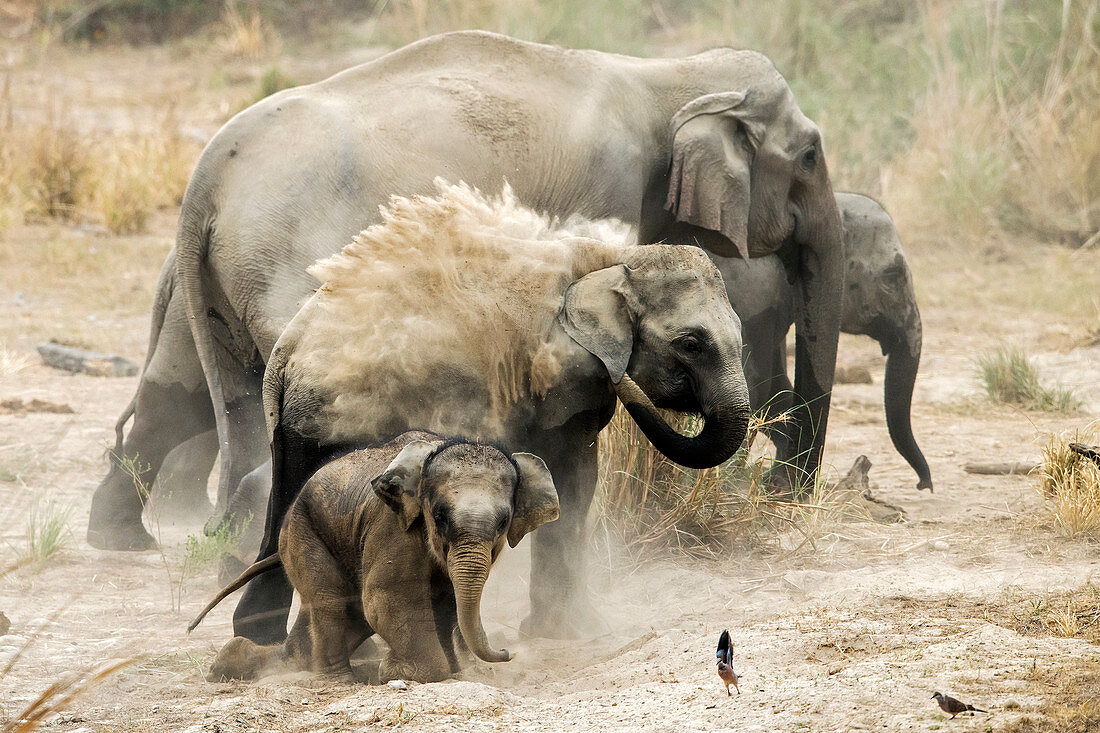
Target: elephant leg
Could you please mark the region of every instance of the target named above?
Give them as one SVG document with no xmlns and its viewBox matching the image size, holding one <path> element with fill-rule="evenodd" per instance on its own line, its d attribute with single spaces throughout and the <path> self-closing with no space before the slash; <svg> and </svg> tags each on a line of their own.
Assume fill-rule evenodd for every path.
<svg viewBox="0 0 1100 733">
<path fill-rule="evenodd" d="M 206 526 L 206 533 L 211 535 L 226 523 L 239 520 L 229 514 L 233 493 L 239 488 L 243 479 L 268 460 L 268 439 L 262 404 L 262 392 L 264 364 L 257 359 L 243 366 L 237 364 L 233 371 L 234 384 L 226 386 L 226 410 L 228 431 L 228 443 L 223 451 L 216 506 L 213 514 Z M 222 373 L 227 374 L 230 368 L 222 365 Z"/>
<path fill-rule="evenodd" d="M 787 375 L 787 362 L 785 336 L 789 326 L 779 313 L 769 311 L 761 316 L 743 322 L 744 357 L 743 365 L 750 396 L 750 403 L 754 413 L 765 415 L 770 421 L 761 429 L 776 447 L 777 461 L 789 460 L 790 438 L 788 432 L 789 420 L 771 422 L 790 410 L 793 402 L 793 387 Z"/>
<path fill-rule="evenodd" d="M 148 503 L 145 510 L 146 517 L 163 524 L 176 524 L 188 526 L 203 523 L 208 519 L 213 508 L 208 496 L 208 480 L 218 454 L 216 431 L 208 431 L 186 441 L 171 451 L 166 457 L 158 474 Z"/>
<path fill-rule="evenodd" d="M 576 638 L 592 629 L 591 625 L 598 618 L 587 597 L 584 576 L 585 559 L 584 555 L 586 518 L 594 495 L 597 477 L 597 450 L 594 441 L 569 441 L 568 447 L 537 453 L 543 457 L 554 479 L 560 502 L 560 514 L 557 520 L 544 525 L 534 532 L 531 553 L 530 615 L 521 623 L 521 631 L 527 635 L 554 638 Z"/>
<path fill-rule="evenodd" d="M 386 641 L 390 648 L 379 669 L 380 682 L 384 683 L 393 679 L 403 679 L 421 682 L 437 682 L 446 679 L 451 673 L 452 667 L 444 646 L 436 632 L 436 621 L 433 611 L 430 585 L 416 580 L 413 584 L 405 583 L 399 587 L 370 589 L 363 595 L 370 625 Z"/>
<path fill-rule="evenodd" d="M 461 670 L 461 665 L 458 660 L 454 643 L 455 631 L 458 624 L 457 607 L 453 584 L 449 578 L 441 573 L 433 573 L 431 580 L 431 599 L 436 635 L 447 659 L 451 674 L 456 674 Z"/>
<path fill-rule="evenodd" d="M 244 477 L 230 499 L 226 514 L 226 527 L 235 537 L 235 550 L 221 557 L 219 571 L 219 582 L 226 586 L 241 574 L 258 552 L 263 539 L 264 521 L 271 488 L 271 460 L 267 461 Z"/>
<path fill-rule="evenodd" d="M 321 466 L 329 455 L 329 451 L 314 440 L 284 430 L 280 425 L 274 431 L 272 446 L 272 481 L 263 538 L 256 561 L 263 560 L 278 552 L 279 533 L 286 515 L 302 487 L 312 474 Z M 234 612 L 234 633 L 261 644 L 280 643 L 286 636 L 286 624 L 290 611 L 293 589 L 284 570 L 274 569 L 252 579 L 247 586 Z"/>
<path fill-rule="evenodd" d="M 195 351 L 180 299 L 174 298 L 169 302 L 164 323 L 139 383 L 134 403 L 133 423 L 119 450 L 113 451 L 110 457 L 110 469 L 93 494 L 87 537 L 89 544 L 99 549 L 122 550 L 142 550 L 156 547 L 156 542 L 142 524 L 142 513 L 145 501 L 166 456 L 179 445 L 214 428 L 214 416 L 200 362 Z"/>
</svg>

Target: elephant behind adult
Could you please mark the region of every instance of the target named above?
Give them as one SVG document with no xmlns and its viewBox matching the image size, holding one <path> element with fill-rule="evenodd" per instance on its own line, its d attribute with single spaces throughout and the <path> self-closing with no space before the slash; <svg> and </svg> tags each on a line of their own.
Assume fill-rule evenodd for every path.
<svg viewBox="0 0 1100 733">
<path fill-rule="evenodd" d="M 798 481 L 820 464 L 835 358 L 843 270 L 840 226 L 817 127 L 802 114 L 781 74 L 761 54 L 720 49 L 681 59 L 641 59 L 589 51 L 572 51 L 481 32 L 460 32 L 428 38 L 319 83 L 275 94 L 233 118 L 205 149 L 185 195 L 177 240 L 178 279 L 215 410 L 222 461 L 218 507 L 224 507 L 236 482 L 263 461 L 266 447 L 259 399 L 261 370 L 280 332 L 317 284 L 305 268 L 336 251 L 377 218 L 377 208 L 392 194 L 430 193 L 436 175 L 496 193 L 508 179 L 521 202 L 555 216 L 615 217 L 638 227 L 640 241 L 697 242 L 722 255 L 762 256 L 783 248 L 792 262 L 804 305 L 798 317 L 795 392 L 799 395 L 792 451 Z M 89 526 L 89 540 L 98 546 L 126 549 L 153 546 L 140 521 L 140 499 L 121 481 L 99 487 Z"/>
<path fill-rule="evenodd" d="M 911 273 L 896 230 L 885 208 L 871 198 L 853 193 L 835 194 L 842 221 L 846 255 L 846 275 L 841 327 L 844 333 L 869 336 L 878 342 L 886 358 L 884 402 L 888 430 L 893 444 L 918 475 L 917 489 L 933 489 L 929 466 L 912 433 L 910 407 L 922 349 L 922 326 Z M 786 335 L 796 316 L 798 296 L 778 256 L 745 261 L 713 257 L 723 276 L 732 303 L 742 321 L 745 369 L 754 411 L 767 406 L 775 413 L 790 408 L 792 386 L 787 377 Z M 782 455 L 789 438 L 781 424 L 772 428 L 770 435 Z"/>
</svg>

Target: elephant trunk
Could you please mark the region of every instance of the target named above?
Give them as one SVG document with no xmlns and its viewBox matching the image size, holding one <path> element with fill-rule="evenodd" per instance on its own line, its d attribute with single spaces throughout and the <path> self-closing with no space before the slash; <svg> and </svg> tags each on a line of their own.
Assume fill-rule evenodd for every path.
<svg viewBox="0 0 1100 733">
<path fill-rule="evenodd" d="M 507 650 L 495 650 L 490 647 L 481 621 L 480 606 L 482 593 L 491 565 L 491 544 L 482 540 L 472 539 L 452 547 L 447 560 L 448 570 L 455 593 L 458 624 L 463 637 L 468 647 L 481 659 L 488 662 L 508 662 L 511 656 Z"/>
<path fill-rule="evenodd" d="M 687 467 L 701 469 L 716 466 L 730 458 L 742 444 L 747 434 L 750 409 L 743 376 L 731 375 L 710 398 L 700 400 L 704 422 L 703 430 L 695 437 L 683 436 L 666 423 L 648 396 L 627 374 L 614 389 L 635 422 L 650 441 L 661 453 L 674 462 Z"/>
<path fill-rule="evenodd" d="M 917 489 L 928 489 L 932 491 L 933 487 L 928 464 L 913 435 L 910 412 L 913 392 L 920 359 L 922 344 L 922 329 L 919 316 L 915 315 L 910 324 L 897 332 L 884 349 L 887 357 L 884 384 L 884 402 L 887 425 L 890 437 L 898 453 L 905 459 L 918 475 Z"/>
</svg>

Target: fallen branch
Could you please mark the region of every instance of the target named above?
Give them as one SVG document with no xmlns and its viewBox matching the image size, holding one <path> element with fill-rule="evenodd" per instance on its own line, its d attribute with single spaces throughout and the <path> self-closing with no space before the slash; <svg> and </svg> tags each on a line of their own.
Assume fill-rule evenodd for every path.
<svg viewBox="0 0 1100 733">
<path fill-rule="evenodd" d="M 75 373 L 85 373 L 95 376 L 137 376 L 138 366 L 125 358 L 52 343 L 39 344 L 36 348 L 46 365 Z"/>
<path fill-rule="evenodd" d="M 1075 453 L 1091 460 L 1098 466 L 1100 466 L 1100 447 L 1096 446 L 1089 446 L 1079 443 L 1070 443 L 1068 447 Z"/>
<path fill-rule="evenodd" d="M 1026 475 L 1039 468 L 1041 464 L 1026 462 L 1002 462 L 998 463 L 968 463 L 964 465 L 964 469 L 967 473 L 983 475 Z"/>
</svg>

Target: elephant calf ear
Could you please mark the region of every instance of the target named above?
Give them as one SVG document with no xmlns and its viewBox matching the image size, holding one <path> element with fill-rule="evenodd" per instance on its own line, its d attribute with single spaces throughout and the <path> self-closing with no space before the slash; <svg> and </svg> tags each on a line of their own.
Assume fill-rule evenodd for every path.
<svg viewBox="0 0 1100 733">
<path fill-rule="evenodd" d="M 413 441 L 404 447 L 383 472 L 372 481 L 372 487 L 377 495 L 396 512 L 404 530 L 408 530 L 420 514 L 419 486 L 424 466 L 428 458 L 435 449 L 438 444 L 424 441 Z"/>
<path fill-rule="evenodd" d="M 719 233 L 731 242 L 743 258 L 748 259 L 748 220 L 750 204 L 750 153 L 746 150 L 738 131 L 738 125 L 744 125 L 747 142 L 756 143 L 753 139 L 759 134 L 746 119 L 745 101 L 749 93 L 728 92 L 704 95 L 690 102 L 678 111 L 670 124 L 672 151 L 668 194 L 665 207 L 681 222 Z"/>
<path fill-rule="evenodd" d="M 512 458 L 518 469 L 518 478 L 514 496 L 513 516 L 507 534 L 509 545 L 514 548 L 525 535 L 545 523 L 555 520 L 559 515 L 559 501 L 551 474 L 542 459 L 532 453 L 513 453 Z"/>
</svg>

